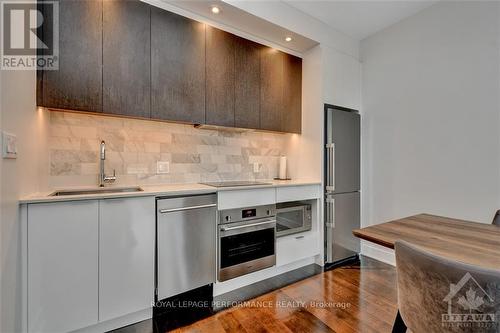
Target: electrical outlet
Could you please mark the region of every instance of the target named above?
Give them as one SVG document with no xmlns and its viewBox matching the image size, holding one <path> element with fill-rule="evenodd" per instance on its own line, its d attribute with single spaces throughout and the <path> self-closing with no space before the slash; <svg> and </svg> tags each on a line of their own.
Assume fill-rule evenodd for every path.
<svg viewBox="0 0 500 333">
<path fill-rule="evenodd" d="M 167 161 L 157 161 L 157 174 L 168 174 L 169 172 L 169 162 Z"/>
<path fill-rule="evenodd" d="M 17 158 L 17 137 L 14 135 L 9 133 L 3 132 L 2 133 L 2 157 L 4 158 L 13 159 Z"/>
<path fill-rule="evenodd" d="M 253 171 L 254 173 L 258 173 L 260 170 L 260 163 L 256 162 L 254 162 L 253 165 Z"/>
</svg>

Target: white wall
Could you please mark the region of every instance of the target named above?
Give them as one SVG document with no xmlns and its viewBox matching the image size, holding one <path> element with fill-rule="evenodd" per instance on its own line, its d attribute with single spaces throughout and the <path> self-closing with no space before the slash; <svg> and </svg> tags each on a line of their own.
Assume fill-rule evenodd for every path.
<svg viewBox="0 0 500 333">
<path fill-rule="evenodd" d="M 2 177 L 2 172 L 3 160 L 0 155 L 0 258 L 3 258 L 3 246 L 1 226 L 3 225 L 2 220 L 3 222 L 3 202 L 2 197 L 3 199 L 2 190 L 3 186 Z M 2 266 L 0 260 L 0 329 L 2 328 L 3 306 L 2 302 L 3 298 L 2 286 L 3 284 L 3 278 L 2 278 L 4 271 L 3 264 Z M 2 100 L 2 92 L 3 82 L 2 84 L 3 71 L 0 70 L 0 134 L 1 136 L 2 124 L 3 105 Z M 2 144 L 2 139 L 0 136 L 0 144 Z"/>
<path fill-rule="evenodd" d="M 323 81 L 323 100 L 326 103 L 358 110 L 361 108 L 361 68 L 359 60 L 355 57 L 338 51 L 330 47 L 323 45 L 323 67 L 322 71 Z"/>
<path fill-rule="evenodd" d="M 500 57 L 499 2 L 450 2 L 446 1 L 437 4 L 361 42 L 361 55 L 363 66 L 363 172 L 363 226 L 423 212 L 490 223 L 495 209 L 500 208 L 500 133 L 499 129 Z"/>
<path fill-rule="evenodd" d="M 347 54 L 356 58 L 359 58 L 359 41 L 352 38 L 334 29 L 322 22 L 287 4 L 281 1 L 268 1 L 222 0 L 233 6 L 248 12 L 254 15 L 278 25 L 316 41 L 339 52 Z"/>
<path fill-rule="evenodd" d="M 322 73 L 322 48 L 317 46 L 303 55 L 302 100 L 302 131 L 301 135 L 293 134 L 289 141 L 288 154 L 289 163 L 288 172 L 290 177 L 295 178 L 299 178 L 320 180 L 322 172 L 322 157 L 323 151 L 322 147 L 323 135 L 323 104 L 322 100 L 323 82 L 321 79 Z"/>
<path fill-rule="evenodd" d="M 18 136 L 18 159 L 5 159 L 1 160 L 0 179 L 0 212 L 1 216 L 0 233 L 0 251 L 1 299 L 0 332 L 17 332 L 21 331 L 21 262 L 19 209 L 18 202 L 19 197 L 31 193 L 37 192 L 40 184 L 39 179 L 42 174 L 46 178 L 47 167 L 38 161 L 44 157 L 45 115 L 42 111 L 37 111 L 35 100 L 35 71 L 2 71 L 1 80 L 0 108 L 1 112 L 1 129 Z"/>
</svg>

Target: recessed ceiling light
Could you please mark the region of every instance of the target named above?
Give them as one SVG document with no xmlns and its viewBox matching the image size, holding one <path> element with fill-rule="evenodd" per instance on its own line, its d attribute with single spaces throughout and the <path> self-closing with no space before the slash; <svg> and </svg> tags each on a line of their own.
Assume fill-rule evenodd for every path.
<svg viewBox="0 0 500 333">
<path fill-rule="evenodd" d="M 219 14 L 221 10 L 220 9 L 220 8 L 216 6 L 212 6 L 211 9 L 212 13 L 215 14 Z"/>
<path fill-rule="evenodd" d="M 289 42 L 292 41 L 292 38 L 288 36 L 288 37 L 285 38 L 285 41 Z"/>
</svg>

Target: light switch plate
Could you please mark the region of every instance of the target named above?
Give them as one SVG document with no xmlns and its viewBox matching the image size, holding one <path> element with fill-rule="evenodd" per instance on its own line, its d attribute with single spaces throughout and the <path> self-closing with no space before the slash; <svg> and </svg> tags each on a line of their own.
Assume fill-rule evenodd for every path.
<svg viewBox="0 0 500 333">
<path fill-rule="evenodd" d="M 169 172 L 169 162 L 167 161 L 157 161 L 157 174 L 168 174 Z"/>
<path fill-rule="evenodd" d="M 2 132 L 2 157 L 5 158 L 9 159 L 13 159 L 17 158 L 17 137 L 14 135 L 6 132 Z"/>
</svg>

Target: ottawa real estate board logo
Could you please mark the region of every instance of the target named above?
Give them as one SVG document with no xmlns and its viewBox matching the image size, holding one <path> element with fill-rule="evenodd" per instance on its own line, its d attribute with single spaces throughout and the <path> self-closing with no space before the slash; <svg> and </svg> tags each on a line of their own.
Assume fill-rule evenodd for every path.
<svg viewBox="0 0 500 333">
<path fill-rule="evenodd" d="M 497 331 L 498 327 L 497 316 L 498 305 L 496 300 L 482 287 L 470 273 L 466 273 L 457 284 L 451 284 L 449 292 L 443 300 L 448 303 L 448 310 L 446 314 L 442 314 L 442 326 L 450 329 L 454 327 L 457 328 L 471 328 L 476 332 L 490 331 L 492 330 Z"/>
<path fill-rule="evenodd" d="M 60 67 L 58 63 L 59 55 L 59 3 L 56 1 L 0 1 L 1 16 L 1 70 L 56 70 Z"/>
</svg>

